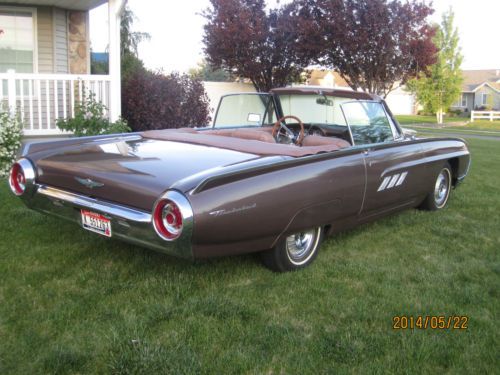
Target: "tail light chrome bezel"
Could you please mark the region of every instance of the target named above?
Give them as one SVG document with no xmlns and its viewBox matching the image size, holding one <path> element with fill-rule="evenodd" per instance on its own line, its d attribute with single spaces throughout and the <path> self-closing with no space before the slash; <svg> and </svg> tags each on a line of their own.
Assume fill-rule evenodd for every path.
<svg viewBox="0 0 500 375">
<path fill-rule="evenodd" d="M 187 198 L 181 193 L 174 190 L 170 190 L 163 194 L 154 204 L 152 214 L 152 223 L 155 231 L 159 237 L 166 241 L 171 242 L 183 237 L 183 234 L 187 234 L 192 232 L 193 220 L 193 213 L 191 205 Z M 164 217 L 162 216 L 165 208 L 167 208 L 168 212 L 173 214 L 176 219 L 175 223 L 179 225 L 177 215 L 180 215 L 181 221 L 181 227 L 169 232 L 167 224 Z M 173 210 L 168 210 L 169 206 Z"/>
<path fill-rule="evenodd" d="M 35 181 L 36 175 L 35 169 L 30 161 L 26 158 L 22 158 L 15 163 L 10 170 L 8 180 L 10 189 L 14 195 L 22 197 L 26 196 L 28 197 L 32 195 L 36 189 Z M 24 175 L 23 182 L 23 188 L 20 188 L 19 183 L 17 176 L 20 171 Z M 16 176 L 13 175 L 15 172 Z"/>
</svg>

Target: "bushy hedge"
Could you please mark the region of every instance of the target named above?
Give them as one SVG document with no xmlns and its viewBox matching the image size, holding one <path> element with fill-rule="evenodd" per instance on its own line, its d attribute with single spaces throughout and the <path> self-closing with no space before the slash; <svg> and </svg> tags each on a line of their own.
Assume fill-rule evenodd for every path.
<svg viewBox="0 0 500 375">
<path fill-rule="evenodd" d="M 56 124 L 59 129 L 72 132 L 77 136 L 86 136 L 106 134 L 123 133 L 131 131 L 126 122 L 121 119 L 115 122 L 110 122 L 108 118 L 105 116 L 106 106 L 95 99 L 95 95 L 91 93 L 87 97 L 85 101 L 76 105 L 74 118 L 62 119 L 58 120 Z"/>
<path fill-rule="evenodd" d="M 148 71 L 144 69 L 138 69 L 132 73 L 122 82 L 122 115 L 127 121 L 132 130 L 137 131 L 171 128 L 205 126 L 210 122 L 209 109 L 209 100 L 201 81 L 176 73 L 165 75 L 161 73 Z"/>
<path fill-rule="evenodd" d="M 21 146 L 22 132 L 22 123 L 17 116 L 11 116 L 7 111 L 0 109 L 0 177 L 4 177 L 7 176 L 12 165 L 16 159 L 18 150 Z"/>
</svg>

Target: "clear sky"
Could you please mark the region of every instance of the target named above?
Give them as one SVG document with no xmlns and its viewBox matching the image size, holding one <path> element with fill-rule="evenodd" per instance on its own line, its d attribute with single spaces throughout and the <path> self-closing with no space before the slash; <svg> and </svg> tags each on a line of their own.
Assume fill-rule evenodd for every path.
<svg viewBox="0 0 500 375">
<path fill-rule="evenodd" d="M 202 44 L 204 18 L 199 14 L 210 5 L 208 0 L 159 1 L 155 0 L 128 0 L 129 6 L 138 19 L 134 24 L 133 30 L 151 33 L 151 40 L 142 43 L 139 48 L 139 56 L 145 63 L 148 68 L 157 69 L 162 69 L 166 72 L 177 71 L 184 72 L 193 67 L 203 58 Z M 433 0 L 433 6 L 435 10 L 432 20 L 436 22 L 440 22 L 441 14 L 451 6 L 455 13 L 455 26 L 459 29 L 460 43 L 464 57 L 462 69 L 493 69 L 500 68 L 500 0 Z M 107 30 L 107 6 L 105 5 L 90 11 L 90 33 L 93 51 L 104 51 L 108 43 Z M 270 6 L 276 3 L 276 0 L 267 0 Z"/>
</svg>

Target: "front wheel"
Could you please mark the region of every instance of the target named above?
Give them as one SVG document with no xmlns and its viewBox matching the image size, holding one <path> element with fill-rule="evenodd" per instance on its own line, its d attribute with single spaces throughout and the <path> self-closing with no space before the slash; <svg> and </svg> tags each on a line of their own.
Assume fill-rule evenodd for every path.
<svg viewBox="0 0 500 375">
<path fill-rule="evenodd" d="M 265 266 L 276 272 L 282 272 L 291 271 L 303 268 L 312 263 L 316 256 L 323 238 L 323 230 L 320 226 L 312 229 L 298 232 L 290 235 L 280 240 L 274 248 L 262 253 L 262 259 Z"/>
<path fill-rule="evenodd" d="M 433 186 L 433 191 L 429 193 L 421 204 L 420 208 L 427 210 L 433 211 L 441 209 L 445 207 L 448 201 L 451 189 L 452 183 L 452 177 L 450 164 L 446 163 L 444 167 L 440 171 L 437 177 Z"/>
</svg>

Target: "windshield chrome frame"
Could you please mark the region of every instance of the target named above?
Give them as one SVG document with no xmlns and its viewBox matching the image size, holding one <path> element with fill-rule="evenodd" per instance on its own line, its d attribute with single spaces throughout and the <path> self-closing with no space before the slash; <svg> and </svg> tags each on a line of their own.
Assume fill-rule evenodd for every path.
<svg viewBox="0 0 500 375">
<path fill-rule="evenodd" d="M 345 104 L 358 103 L 375 103 L 380 104 L 382 108 L 387 119 L 393 136 L 393 141 L 395 141 L 401 137 L 400 132 L 395 129 L 394 121 L 388 113 L 385 107 L 383 100 L 351 100 L 353 101 L 348 101 L 341 104 L 340 105 L 345 121 L 348 127 L 351 138 L 352 146 L 355 146 L 355 142 L 352 133 L 351 126 L 348 121 L 343 107 Z M 381 143 L 386 143 L 385 141 Z M 378 144 L 377 142 L 373 144 Z M 361 146 L 367 144 L 362 144 Z"/>
</svg>

